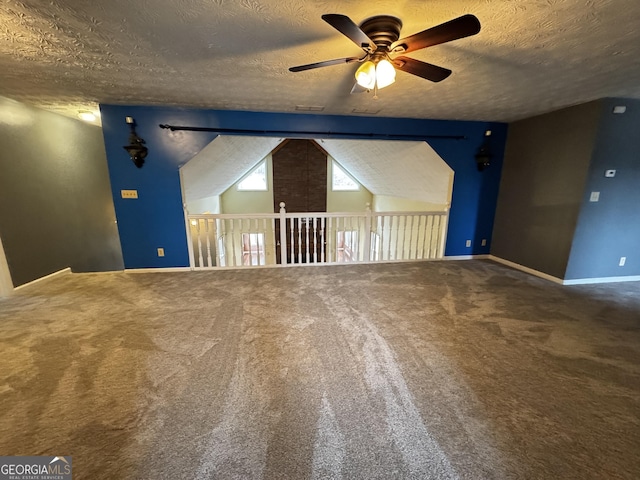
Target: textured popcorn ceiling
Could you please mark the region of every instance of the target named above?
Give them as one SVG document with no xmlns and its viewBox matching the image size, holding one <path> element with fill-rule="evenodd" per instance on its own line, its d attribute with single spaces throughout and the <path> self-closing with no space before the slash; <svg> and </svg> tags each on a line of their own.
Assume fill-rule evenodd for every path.
<svg viewBox="0 0 640 480">
<path fill-rule="evenodd" d="M 191 0 L 22 0 L 0 1 L 0 95 L 73 116 L 81 109 L 96 109 L 98 103 L 174 105 L 223 109 L 290 112 L 299 107 L 323 107 L 323 114 L 359 114 L 395 117 L 468 119 L 508 121 L 606 96 L 640 97 L 640 0 L 479 0 L 385 1 Z M 478 16 L 483 28 L 478 35 L 408 54 L 412 57 L 452 69 L 453 75 L 438 85 L 399 71 L 396 83 L 380 92 L 378 101 L 370 94 L 349 95 L 356 65 L 341 65 L 297 73 L 288 72 L 289 66 L 361 54 L 359 49 L 320 18 L 323 13 L 345 13 L 357 23 L 374 14 L 392 14 L 404 20 L 403 37 L 469 12 Z"/>
<path fill-rule="evenodd" d="M 428 203 L 447 205 L 450 200 L 453 171 L 435 151 L 424 142 L 410 142 L 363 140 L 326 140 L 319 140 L 320 146 L 335 159 L 353 176 L 373 194 L 417 200 Z M 238 180 L 284 140 L 279 138 L 236 136 L 218 136 L 181 169 L 185 196 L 187 202 L 221 194 Z"/>
<path fill-rule="evenodd" d="M 189 202 L 207 197 L 220 195 L 269 154 L 284 139 L 266 137 L 228 136 L 218 136 L 181 168 L 185 200 Z"/>
<path fill-rule="evenodd" d="M 417 200 L 428 203 L 448 205 L 450 200 L 453 171 L 435 151 L 424 142 L 409 142 L 366 140 L 321 140 L 319 144 L 355 178 L 374 194 Z"/>
</svg>

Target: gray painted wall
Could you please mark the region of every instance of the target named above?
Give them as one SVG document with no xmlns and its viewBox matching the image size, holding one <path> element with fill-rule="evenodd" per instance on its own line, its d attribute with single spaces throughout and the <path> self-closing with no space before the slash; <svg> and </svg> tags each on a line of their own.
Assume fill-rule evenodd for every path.
<svg viewBox="0 0 640 480">
<path fill-rule="evenodd" d="M 620 99 L 606 99 L 600 102 L 600 124 L 596 139 L 585 191 L 582 197 L 582 205 L 565 279 L 595 278 L 640 275 L 640 100 Z M 624 114 L 612 114 L 615 105 L 625 105 L 627 109 Z M 589 202 L 591 191 L 601 192 L 599 202 Z M 616 169 L 615 178 L 605 178 L 605 170 Z M 626 263 L 624 267 L 619 266 L 619 259 L 626 256 Z"/>
<path fill-rule="evenodd" d="M 578 217 L 583 200 L 589 165 L 596 138 L 601 103 L 596 101 L 512 123 L 509 128 L 495 220 L 491 253 L 496 256 L 559 278 L 564 278 Z"/>
<path fill-rule="evenodd" d="M 124 268 L 110 187 L 103 137 L 99 127 L 31 107 L 0 96 L 0 232 L 14 286 L 20 285 L 67 267 L 77 272 L 115 270 Z"/>
</svg>

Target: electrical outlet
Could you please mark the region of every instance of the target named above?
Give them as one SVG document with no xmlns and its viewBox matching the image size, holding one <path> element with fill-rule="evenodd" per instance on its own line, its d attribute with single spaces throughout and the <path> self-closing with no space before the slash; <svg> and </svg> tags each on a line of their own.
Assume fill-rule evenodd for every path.
<svg viewBox="0 0 640 480">
<path fill-rule="evenodd" d="M 157 255 L 160 257 L 164 257 L 165 255 L 164 248 L 157 248 Z"/>
<path fill-rule="evenodd" d="M 466 243 L 466 247 L 471 247 L 471 240 L 467 240 Z"/>
<path fill-rule="evenodd" d="M 138 198 L 138 194 L 137 190 L 121 190 L 121 197 L 127 199 L 136 199 Z"/>
<path fill-rule="evenodd" d="M 590 198 L 590 202 L 598 202 L 599 200 L 599 198 L 600 192 L 594 191 L 595 192 L 591 192 Z"/>
<path fill-rule="evenodd" d="M 487 241 L 486 239 L 482 239 L 481 244 L 481 246 L 485 246 L 487 245 Z"/>
<path fill-rule="evenodd" d="M 626 257 L 620 257 L 619 264 L 619 266 L 624 266 L 626 262 Z"/>
</svg>

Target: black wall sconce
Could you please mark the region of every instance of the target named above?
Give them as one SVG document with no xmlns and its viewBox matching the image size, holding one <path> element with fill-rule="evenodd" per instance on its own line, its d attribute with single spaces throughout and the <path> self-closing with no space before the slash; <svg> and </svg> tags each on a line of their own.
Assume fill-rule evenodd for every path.
<svg viewBox="0 0 640 480">
<path fill-rule="evenodd" d="M 478 150 L 475 156 L 476 161 L 477 165 L 478 171 L 482 171 L 490 165 L 491 155 L 489 145 L 489 138 L 491 134 L 491 130 L 487 130 L 485 133 L 485 137 L 483 143 Z"/>
<path fill-rule="evenodd" d="M 146 157 L 148 153 L 148 149 L 143 145 L 146 143 L 144 139 L 140 138 L 135 131 L 135 120 L 131 117 L 126 117 L 126 122 L 130 127 L 131 130 L 129 136 L 129 144 L 123 147 L 129 154 L 133 162 L 138 168 L 142 168 Z"/>
</svg>

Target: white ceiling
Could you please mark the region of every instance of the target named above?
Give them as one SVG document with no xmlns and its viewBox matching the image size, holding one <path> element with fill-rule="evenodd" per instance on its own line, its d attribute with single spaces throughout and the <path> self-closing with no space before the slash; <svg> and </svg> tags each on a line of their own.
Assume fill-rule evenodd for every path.
<svg viewBox="0 0 640 480">
<path fill-rule="evenodd" d="M 454 172 L 437 153 L 426 142 L 408 142 L 369 140 L 326 140 L 319 140 L 320 146 L 343 166 L 346 170 L 372 193 L 376 195 L 384 195 L 442 205 L 449 204 Z"/>
<path fill-rule="evenodd" d="M 450 199 L 453 171 L 435 151 L 426 142 L 409 142 L 366 140 L 326 140 L 318 140 L 320 146 L 366 188 L 373 194 L 409 199 L 433 204 L 448 205 Z M 218 136 L 197 155 L 181 168 L 185 198 L 187 202 L 221 194 L 270 153 L 284 139 L 263 137 L 231 136 Z"/>
<path fill-rule="evenodd" d="M 3 0 L 0 4 L 0 95 L 72 116 L 80 109 L 95 109 L 98 103 L 187 106 L 236 110 L 295 112 L 297 106 L 322 108 L 322 114 L 358 114 L 397 117 L 509 121 L 606 96 L 640 97 L 640 0 L 472 0 L 390 1 L 194 0 Z M 388 14 L 402 18 L 404 37 L 469 12 L 475 14 L 483 25 L 479 35 L 408 54 L 412 57 L 452 69 L 453 75 L 438 85 L 399 71 L 396 83 L 380 92 L 377 101 L 369 94 L 350 95 L 356 65 L 341 65 L 297 73 L 288 72 L 290 66 L 361 54 L 361 50 L 321 19 L 323 13 L 343 13 L 358 23 L 371 15 Z"/>
<path fill-rule="evenodd" d="M 189 202 L 221 194 L 270 153 L 283 139 L 263 137 L 227 136 L 218 136 L 181 168 L 185 200 Z"/>
</svg>

